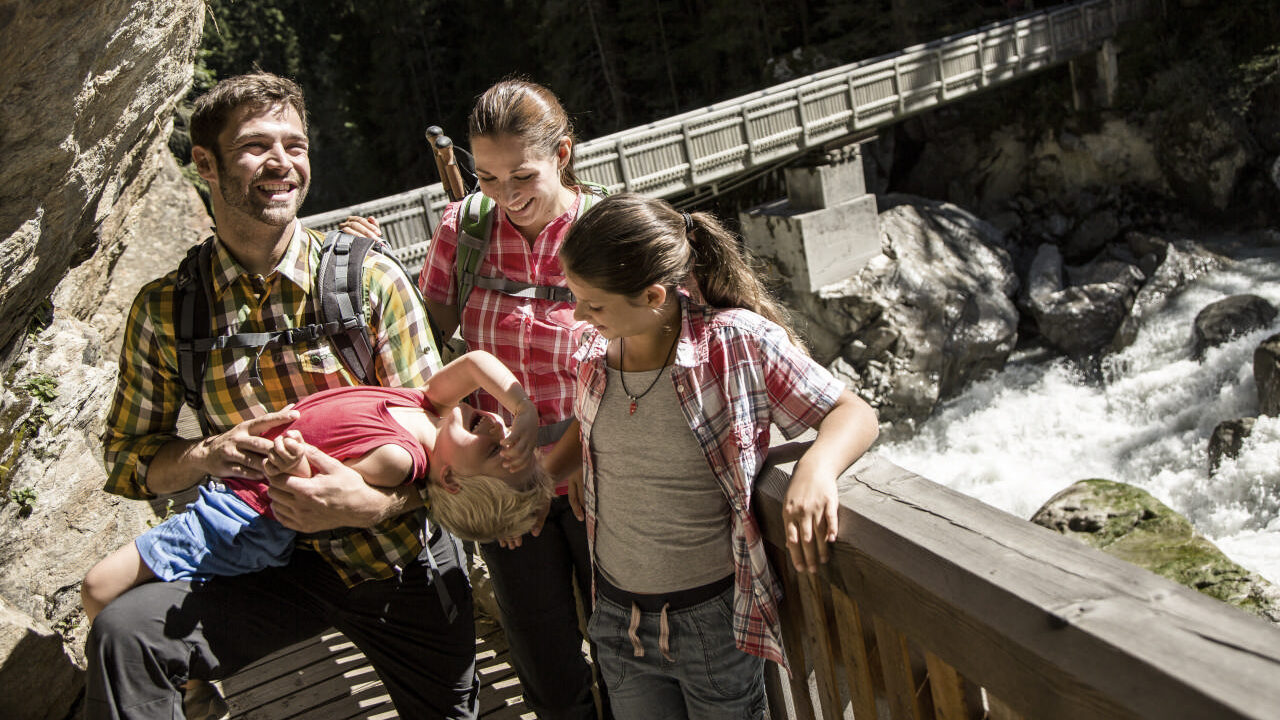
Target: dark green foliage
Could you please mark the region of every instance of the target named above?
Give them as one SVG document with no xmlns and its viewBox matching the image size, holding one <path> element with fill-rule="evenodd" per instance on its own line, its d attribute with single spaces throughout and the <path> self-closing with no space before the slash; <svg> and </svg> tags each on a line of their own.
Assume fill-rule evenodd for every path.
<svg viewBox="0 0 1280 720">
<path fill-rule="evenodd" d="M 547 85 L 560 96 L 584 140 L 768 87 L 792 76 L 774 69 L 784 55 L 792 73 L 805 73 L 898 50 L 890 27 L 903 26 L 925 39 L 968 29 L 1009 15 L 1002 0 L 922 0 L 906 4 L 885 0 L 851 3 L 840 0 L 592 0 L 472 0 L 466 3 L 414 0 L 210 0 L 193 95 L 221 78 L 259 68 L 295 78 L 307 92 L 312 136 L 313 189 L 305 212 L 312 213 L 421 186 L 437 179 L 423 136 L 425 127 L 436 123 L 465 148 L 465 117 L 476 96 L 495 81 L 516 74 Z M 892 12 L 911 14 L 895 24 Z"/>
</svg>

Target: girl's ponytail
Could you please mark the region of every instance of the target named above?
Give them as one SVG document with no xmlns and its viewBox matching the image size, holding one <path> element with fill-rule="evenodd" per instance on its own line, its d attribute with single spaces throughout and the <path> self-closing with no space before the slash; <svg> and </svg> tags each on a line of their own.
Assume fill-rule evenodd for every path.
<svg viewBox="0 0 1280 720">
<path fill-rule="evenodd" d="M 770 293 L 752 267 L 736 236 L 729 231 L 710 213 L 685 214 L 688 240 L 692 250 L 691 274 L 704 301 L 712 307 L 736 307 L 748 309 L 783 327 L 794 344 L 804 346 L 791 327 L 789 313 Z"/>
<path fill-rule="evenodd" d="M 573 224 L 559 254 L 565 269 L 607 292 L 633 297 L 652 284 L 684 288 L 713 308 L 746 308 L 782 326 L 797 345 L 803 345 L 790 326 L 786 310 L 774 300 L 748 262 L 735 237 L 711 213 L 681 213 L 662 200 L 624 192 L 604 199 Z"/>
</svg>

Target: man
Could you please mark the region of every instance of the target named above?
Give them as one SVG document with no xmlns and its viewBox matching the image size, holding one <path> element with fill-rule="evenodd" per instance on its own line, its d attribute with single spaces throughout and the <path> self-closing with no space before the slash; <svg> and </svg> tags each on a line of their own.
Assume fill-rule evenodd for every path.
<svg viewBox="0 0 1280 720">
<path fill-rule="evenodd" d="M 456 541 L 442 530 L 426 526 L 420 486 L 380 489 L 365 484 L 355 472 L 318 451 L 311 458 L 313 478 L 272 478 L 272 510 L 283 524 L 302 533 L 288 565 L 247 575 L 192 582 L 154 582 L 137 587 L 110 604 L 95 621 L 86 646 L 89 666 L 86 718 L 179 718 L 185 682 L 223 678 L 266 654 L 312 636 L 332 625 L 343 631 L 369 658 L 403 718 L 473 718 L 477 709 L 472 605 Z M 210 353 L 202 384 L 203 414 L 214 433 L 194 441 L 173 434 L 184 397 L 175 349 L 175 271 L 143 287 L 135 301 L 126 326 L 117 390 L 104 439 L 109 492 L 139 499 L 185 490 L 211 476 L 263 477 L 263 456 L 271 444 L 257 435 L 296 416 L 284 406 L 315 391 L 356 383 L 327 338 L 264 349 L 215 349 Z M 213 291 L 209 305 L 213 335 L 271 331 L 307 325 L 322 237 L 301 227 L 296 215 L 310 185 L 305 104 L 296 84 L 265 72 L 226 79 L 198 100 L 191 120 L 194 165 L 210 187 L 217 236 L 210 263 Z M 439 366 L 424 308 L 404 273 L 389 259 L 371 252 L 364 265 L 365 309 L 374 358 L 373 382 L 390 386 L 418 386 Z"/>
</svg>

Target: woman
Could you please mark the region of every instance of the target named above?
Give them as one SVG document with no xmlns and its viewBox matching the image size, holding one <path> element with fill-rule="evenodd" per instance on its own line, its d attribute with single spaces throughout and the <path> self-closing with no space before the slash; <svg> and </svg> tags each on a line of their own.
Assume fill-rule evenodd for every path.
<svg viewBox="0 0 1280 720">
<path fill-rule="evenodd" d="M 586 325 L 576 320 L 570 294 L 545 299 L 512 294 L 523 287 L 566 288 L 558 254 L 568 229 L 597 197 L 573 173 L 574 138 L 569 119 L 557 97 L 545 87 L 522 80 L 504 80 L 489 88 L 477 101 L 468 119 L 469 138 L 480 193 L 492 201 L 487 233 L 472 228 L 463 207 L 480 208 L 479 196 L 449 205 L 435 233 L 419 281 L 430 314 L 444 338 L 459 328 L 470 350 L 488 350 L 510 368 L 533 400 L 540 414 L 540 446 L 555 444 L 571 419 L 574 381 L 569 362 Z M 561 483 L 540 532 L 513 541 L 480 545 L 491 576 L 515 667 L 528 704 L 541 719 L 597 717 L 591 693 L 592 671 L 583 656 L 573 588 L 575 578 L 584 598 L 589 597 L 590 565 L 584 521 L 573 513 Z M 477 269 L 478 281 L 460 302 L 459 262 L 459 237 L 464 226 L 474 240 L 489 241 Z M 363 234 L 378 234 L 373 219 L 349 218 L 344 228 Z M 482 395 L 474 402 L 479 409 L 504 412 L 493 399 Z M 557 295 L 533 290 L 522 294 Z"/>
</svg>

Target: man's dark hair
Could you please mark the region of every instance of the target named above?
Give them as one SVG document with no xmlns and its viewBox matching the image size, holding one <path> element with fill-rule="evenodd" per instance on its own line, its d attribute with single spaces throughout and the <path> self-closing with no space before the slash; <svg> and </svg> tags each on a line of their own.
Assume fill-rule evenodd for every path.
<svg viewBox="0 0 1280 720">
<path fill-rule="evenodd" d="M 192 145 L 210 149 L 220 161 L 220 149 L 217 143 L 218 136 L 224 128 L 230 115 L 241 106 L 268 108 L 290 104 L 301 118 L 304 134 L 307 130 L 307 118 L 303 94 L 299 86 L 289 79 L 265 72 L 256 72 L 228 78 L 219 82 L 210 90 L 196 100 L 190 120 L 190 133 Z"/>
</svg>

